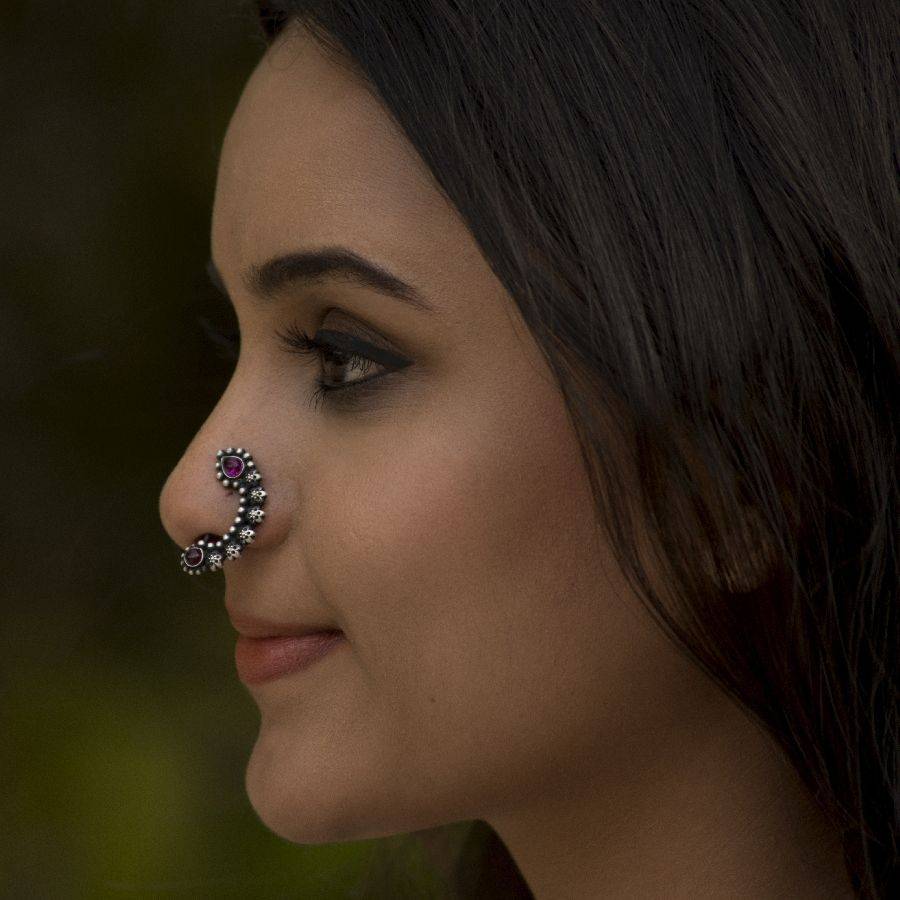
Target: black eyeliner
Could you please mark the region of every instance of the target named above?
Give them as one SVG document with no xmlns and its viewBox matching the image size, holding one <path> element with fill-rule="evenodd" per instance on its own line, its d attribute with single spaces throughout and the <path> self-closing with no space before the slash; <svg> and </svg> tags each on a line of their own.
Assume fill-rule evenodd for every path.
<svg viewBox="0 0 900 900">
<path fill-rule="evenodd" d="M 314 336 L 314 341 L 320 342 L 326 347 L 344 353 L 355 353 L 386 367 L 395 370 L 407 367 L 413 362 L 388 350 L 375 346 L 346 333 L 327 329 L 319 329 Z"/>
</svg>

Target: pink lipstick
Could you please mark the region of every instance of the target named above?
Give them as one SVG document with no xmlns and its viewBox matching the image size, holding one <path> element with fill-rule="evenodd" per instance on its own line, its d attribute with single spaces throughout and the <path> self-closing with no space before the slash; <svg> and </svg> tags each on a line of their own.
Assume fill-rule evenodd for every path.
<svg viewBox="0 0 900 900">
<path fill-rule="evenodd" d="M 285 635 L 265 637 L 249 637 L 243 634 L 238 637 L 235 649 L 235 659 L 238 676 L 243 683 L 248 685 L 261 683 L 308 668 L 346 640 L 343 631 L 329 630 L 300 635 Z"/>
</svg>

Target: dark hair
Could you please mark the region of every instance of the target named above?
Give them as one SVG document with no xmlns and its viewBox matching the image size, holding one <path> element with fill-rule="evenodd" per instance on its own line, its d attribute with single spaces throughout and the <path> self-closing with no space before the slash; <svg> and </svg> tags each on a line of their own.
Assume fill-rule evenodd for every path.
<svg viewBox="0 0 900 900">
<path fill-rule="evenodd" d="M 412 143 L 519 308 L 560 385 L 589 473 L 597 513 L 624 572 L 666 634 L 773 734 L 842 838 L 849 879 L 860 898 L 885 898 L 898 863 L 897 550 L 898 247 L 897 26 L 893 4 L 876 0 L 491 0 L 306 0 L 260 3 L 255 9 L 267 43 L 292 19 L 307 26 L 333 61 L 358 75 Z M 665 588 L 650 581 L 636 534 L 646 533 Z M 633 507 L 628 483 L 640 485 Z"/>
</svg>

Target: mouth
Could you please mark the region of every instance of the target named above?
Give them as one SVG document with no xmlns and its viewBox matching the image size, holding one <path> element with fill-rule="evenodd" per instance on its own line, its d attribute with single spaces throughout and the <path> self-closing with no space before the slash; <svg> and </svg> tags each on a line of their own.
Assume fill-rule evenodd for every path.
<svg viewBox="0 0 900 900">
<path fill-rule="evenodd" d="M 246 685 L 256 685 L 307 669 L 346 641 L 342 631 L 328 633 L 320 632 L 297 637 L 285 636 L 262 638 L 238 637 L 235 648 L 235 662 L 239 678 Z"/>
<path fill-rule="evenodd" d="M 300 637 L 317 634 L 343 634 L 342 630 L 331 624 L 322 624 L 306 623 L 302 624 L 277 622 L 251 616 L 245 613 L 238 613 L 228 608 L 228 615 L 235 630 L 244 637 L 255 638 Z"/>
</svg>

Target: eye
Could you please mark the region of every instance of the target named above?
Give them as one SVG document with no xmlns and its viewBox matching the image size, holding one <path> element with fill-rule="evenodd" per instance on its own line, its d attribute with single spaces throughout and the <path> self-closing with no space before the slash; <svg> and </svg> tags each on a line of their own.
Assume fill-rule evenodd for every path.
<svg viewBox="0 0 900 900">
<path fill-rule="evenodd" d="M 346 373 L 338 376 L 338 383 L 333 383 L 317 375 L 315 387 L 310 398 L 317 406 L 320 400 L 324 402 L 326 396 L 341 393 L 341 403 L 348 399 L 359 400 L 362 394 L 372 392 L 376 382 L 386 375 L 412 364 L 412 362 L 385 349 L 370 344 L 351 334 L 320 328 L 314 339 L 296 325 L 292 325 L 278 334 L 287 350 L 310 358 L 318 356 L 323 364 L 354 371 L 363 376 L 374 364 L 386 369 L 383 373 L 361 378 L 346 380 Z"/>
</svg>

